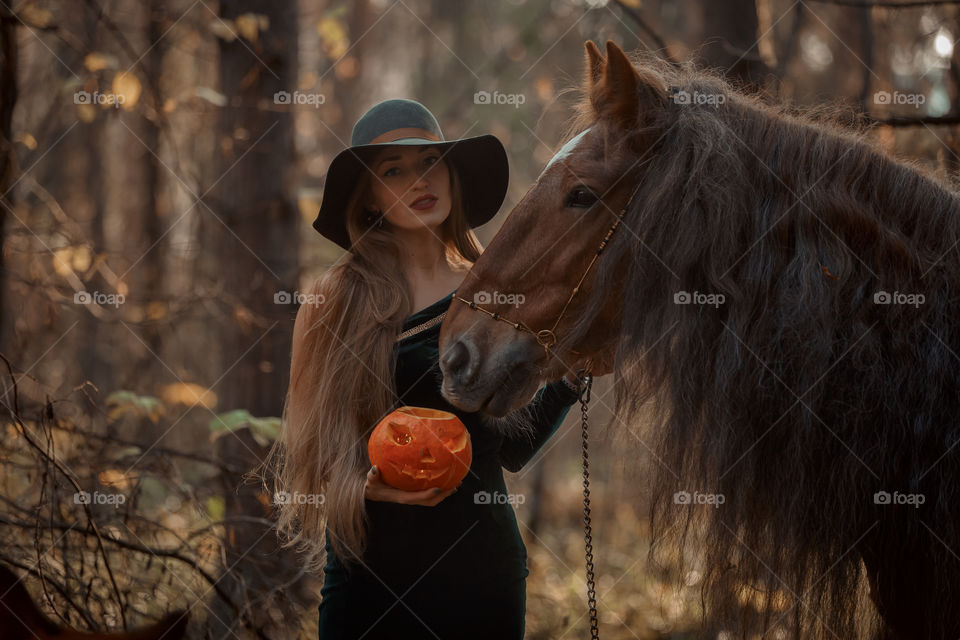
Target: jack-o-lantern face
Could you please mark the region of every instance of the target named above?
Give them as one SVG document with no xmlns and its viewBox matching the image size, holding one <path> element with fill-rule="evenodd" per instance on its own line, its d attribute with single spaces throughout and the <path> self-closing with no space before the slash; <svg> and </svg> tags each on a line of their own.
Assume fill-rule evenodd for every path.
<svg viewBox="0 0 960 640">
<path fill-rule="evenodd" d="M 376 465 L 386 483 L 396 488 L 409 491 L 417 491 L 435 487 L 447 490 L 456 487 L 469 471 L 472 459 L 472 447 L 469 432 L 457 416 L 449 412 L 422 407 L 404 406 L 393 411 L 377 424 L 368 441 L 368 452 L 371 463 Z"/>
</svg>

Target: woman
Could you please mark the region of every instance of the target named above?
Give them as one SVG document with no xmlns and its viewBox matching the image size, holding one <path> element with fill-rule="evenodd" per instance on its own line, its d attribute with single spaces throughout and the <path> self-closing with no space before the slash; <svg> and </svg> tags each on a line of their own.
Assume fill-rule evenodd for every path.
<svg viewBox="0 0 960 640">
<path fill-rule="evenodd" d="M 493 217 L 503 201 L 508 181 L 507 157 L 499 140 L 489 135 L 445 142 L 435 117 L 421 104 L 408 100 L 388 100 L 373 107 L 354 125 L 350 147 L 336 156 L 329 169 L 322 205 L 313 227 L 349 251 L 348 259 L 322 275 L 296 316 L 292 349 L 291 382 L 284 413 L 283 460 L 277 477 L 279 490 L 323 499 L 294 499 L 280 505 L 280 530 L 293 533 L 314 569 L 326 558 L 319 618 L 320 638 L 522 638 L 524 631 L 526 552 L 500 467 L 518 472 L 560 425 L 578 396 L 574 375 L 542 387 L 528 407 L 509 416 L 507 436 L 489 427 L 490 418 L 460 411 L 442 398 L 437 343 L 441 322 L 455 290 L 481 251 L 472 229 Z M 457 489 L 408 492 L 389 487 L 367 460 L 366 438 L 384 415 L 401 405 L 423 406 L 454 412 L 470 431 L 473 450 L 472 468 Z"/>
</svg>

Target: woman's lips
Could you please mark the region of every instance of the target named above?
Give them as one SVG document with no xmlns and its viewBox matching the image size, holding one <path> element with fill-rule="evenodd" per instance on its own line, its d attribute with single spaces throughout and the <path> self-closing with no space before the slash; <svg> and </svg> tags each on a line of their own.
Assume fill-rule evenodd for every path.
<svg viewBox="0 0 960 640">
<path fill-rule="evenodd" d="M 412 209 L 419 210 L 430 210 L 437 203 L 438 199 L 437 197 L 431 195 L 429 196 L 422 196 L 416 200 L 410 205 Z"/>
</svg>

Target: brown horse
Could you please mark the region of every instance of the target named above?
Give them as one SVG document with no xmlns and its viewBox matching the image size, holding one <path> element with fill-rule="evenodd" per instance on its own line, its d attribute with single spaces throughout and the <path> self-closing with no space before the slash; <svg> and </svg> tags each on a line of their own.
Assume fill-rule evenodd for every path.
<svg viewBox="0 0 960 640">
<path fill-rule="evenodd" d="M 61 627 L 47 619 L 30 597 L 20 579 L 11 571 L 0 564 L 0 639 L 7 640 L 179 640 L 185 636 L 188 616 L 186 612 L 171 613 L 150 627 L 126 633 L 96 633 L 80 632 Z"/>
<path fill-rule="evenodd" d="M 585 97 L 574 126 L 583 130 L 551 162 L 505 222 L 459 289 L 441 329 L 440 346 L 444 396 L 462 409 L 503 416 L 526 404 L 539 384 L 588 363 L 599 373 L 614 371 L 615 424 L 653 419 L 651 497 L 652 556 L 696 543 L 703 560 L 704 627 L 744 637 L 776 630 L 796 638 L 957 638 L 960 634 L 960 374 L 960 199 L 954 187 L 890 157 L 860 133 L 836 124 L 825 111 L 799 113 L 742 94 L 714 75 L 652 59 L 630 59 L 610 41 L 605 56 L 588 41 Z"/>
</svg>

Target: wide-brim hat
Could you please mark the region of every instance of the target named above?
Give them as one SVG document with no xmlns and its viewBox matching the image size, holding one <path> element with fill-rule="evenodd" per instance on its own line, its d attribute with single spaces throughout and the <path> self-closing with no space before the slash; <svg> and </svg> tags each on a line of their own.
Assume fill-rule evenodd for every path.
<svg viewBox="0 0 960 640">
<path fill-rule="evenodd" d="M 406 99 L 393 99 L 379 103 L 367 111 L 354 125 L 351 138 L 351 146 L 337 154 L 330 165 L 326 178 L 321 205 L 313 226 L 320 234 L 348 250 L 352 247 L 346 225 L 347 207 L 354 188 L 366 167 L 370 152 L 378 148 L 393 145 L 438 147 L 446 160 L 457 173 L 461 187 L 462 202 L 467 222 L 472 229 L 489 221 L 498 211 L 504 200 L 509 180 L 508 157 L 502 143 L 492 134 L 454 140 L 444 140 L 439 124 L 431 112 L 419 102 Z"/>
</svg>

